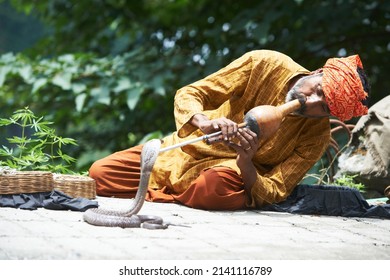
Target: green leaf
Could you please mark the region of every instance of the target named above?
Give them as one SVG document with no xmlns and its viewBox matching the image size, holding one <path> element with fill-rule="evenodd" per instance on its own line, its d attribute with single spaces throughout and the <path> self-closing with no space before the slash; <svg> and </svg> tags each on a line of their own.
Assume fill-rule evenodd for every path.
<svg viewBox="0 0 390 280">
<path fill-rule="evenodd" d="M 58 86 L 62 88 L 63 90 L 67 90 L 71 89 L 71 84 L 72 74 L 67 72 L 60 72 L 55 75 L 52 81 L 53 84 Z"/>
<path fill-rule="evenodd" d="M 23 144 L 27 142 L 29 140 L 25 137 L 12 136 L 14 137 L 10 138 L 7 138 L 8 142 L 14 144 Z"/>
<path fill-rule="evenodd" d="M 48 130 L 49 132 L 51 128 L 48 126 L 53 124 L 53 122 L 43 121 L 42 120 L 41 122 L 42 116 L 40 120 L 39 118 L 39 121 L 33 120 L 31 125 L 29 126 L 32 127 L 37 132 L 42 132 L 44 136 L 45 134 L 46 136 Z"/>
<path fill-rule="evenodd" d="M 132 86 L 131 80 L 130 79 L 126 77 L 122 77 L 118 82 L 118 84 L 114 89 L 113 91 L 116 93 L 130 89 Z"/>
<path fill-rule="evenodd" d="M 18 165 L 17 163 L 9 159 L 5 162 L 6 166 L 7 166 L 14 169 L 21 170 L 23 169 L 23 166 Z"/>
<path fill-rule="evenodd" d="M 36 93 L 39 89 L 46 85 L 48 81 L 46 78 L 41 78 L 37 79 L 33 84 L 32 91 L 32 93 Z"/>
<path fill-rule="evenodd" d="M 4 146 L 3 145 L 1 150 L 0 148 L 0 156 L 12 156 L 13 154 L 13 149 L 9 149 L 8 147 Z"/>
<path fill-rule="evenodd" d="M 72 86 L 72 91 L 77 94 L 79 94 L 85 91 L 87 87 L 85 84 L 81 83 L 73 83 Z"/>
<path fill-rule="evenodd" d="M 1 62 L 6 65 L 6 64 L 10 64 L 14 62 L 16 58 L 14 54 L 10 52 L 6 53 L 0 56 L 0 62 Z"/>
<path fill-rule="evenodd" d="M 63 139 L 61 136 L 60 141 L 60 142 L 64 144 L 65 145 L 77 145 L 77 144 L 76 140 L 72 138 L 68 138 L 64 137 Z"/>
<path fill-rule="evenodd" d="M 76 159 L 65 154 L 63 154 L 61 150 L 58 150 L 57 152 L 61 159 L 68 163 L 71 163 L 76 161 Z"/>
<path fill-rule="evenodd" d="M 36 118 L 31 110 L 27 108 L 23 108 L 25 109 L 20 109 L 14 112 L 14 113 L 11 118 L 15 123 L 21 121 L 24 123 L 32 123 L 32 120 Z M 20 124 L 23 125 L 25 124 Z"/>
<path fill-rule="evenodd" d="M 140 87 L 135 87 L 127 91 L 127 105 L 131 111 L 132 110 L 136 107 L 136 106 L 144 90 L 144 88 L 139 86 Z"/>
<path fill-rule="evenodd" d="M 70 64 L 74 63 L 74 55 L 72 54 L 64 54 L 66 55 L 62 55 L 58 57 L 58 61 Z"/>
<path fill-rule="evenodd" d="M 31 65 L 26 65 L 19 69 L 19 75 L 23 78 L 26 83 L 30 84 L 32 80 L 32 69 Z"/>
<path fill-rule="evenodd" d="M 153 78 L 150 82 L 151 88 L 152 86 L 155 92 L 156 93 L 162 96 L 164 96 L 166 93 L 164 86 L 163 88 L 164 82 L 164 76 L 160 74 L 160 75 L 153 77 Z"/>
<path fill-rule="evenodd" d="M 166 92 L 165 88 L 163 87 L 158 87 L 154 89 L 156 93 L 162 96 L 165 96 Z"/>
<path fill-rule="evenodd" d="M 48 162 L 50 160 L 48 156 L 40 152 L 36 153 L 37 152 L 33 151 L 32 152 L 24 156 L 23 159 L 25 161 L 35 165 L 36 164 L 40 164 Z"/>
<path fill-rule="evenodd" d="M 35 130 L 33 131 L 40 131 L 40 121 L 44 118 L 42 117 L 41 117 L 37 119 L 33 119 L 31 124 L 30 125 L 31 128 Z"/>
<path fill-rule="evenodd" d="M 6 126 L 16 123 L 11 119 L 6 119 L 0 118 L 0 126 Z"/>
<path fill-rule="evenodd" d="M 75 99 L 76 109 L 79 112 L 81 112 L 84 106 L 87 95 L 84 92 L 83 94 L 77 95 Z"/>
<path fill-rule="evenodd" d="M 91 91 L 91 95 L 97 103 L 105 104 L 106 105 L 110 105 L 111 100 L 110 96 L 110 92 L 108 87 L 106 86 L 100 86 L 102 87 L 93 88 Z"/>
<path fill-rule="evenodd" d="M 0 67 L 0 87 L 2 87 L 6 79 L 7 74 L 10 72 L 11 68 L 12 67 L 7 66 L 4 66 Z"/>
</svg>

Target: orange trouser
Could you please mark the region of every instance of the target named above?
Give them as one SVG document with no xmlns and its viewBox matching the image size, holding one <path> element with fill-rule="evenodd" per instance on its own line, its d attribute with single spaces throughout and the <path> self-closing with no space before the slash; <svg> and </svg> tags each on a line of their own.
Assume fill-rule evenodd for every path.
<svg viewBox="0 0 390 280">
<path fill-rule="evenodd" d="M 202 171 L 199 175 L 190 185 L 187 190 L 180 194 L 172 194 L 165 186 L 158 190 L 148 189 L 146 200 L 158 202 L 178 202 L 193 208 L 212 210 L 235 210 L 245 208 L 245 195 L 242 178 L 232 169 L 224 167 L 215 167 Z M 96 187 L 97 195 L 102 196 L 129 198 L 134 198 L 138 189 L 140 174 L 140 156 L 143 145 L 122 151 L 113 154 L 107 157 L 97 161 L 92 165 L 89 171 L 90 176 L 96 180 Z"/>
</svg>

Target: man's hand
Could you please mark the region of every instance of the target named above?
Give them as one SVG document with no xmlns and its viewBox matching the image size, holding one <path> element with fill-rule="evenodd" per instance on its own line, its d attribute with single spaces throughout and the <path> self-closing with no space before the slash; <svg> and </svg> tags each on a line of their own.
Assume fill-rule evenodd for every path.
<svg viewBox="0 0 390 280">
<path fill-rule="evenodd" d="M 247 165 L 247 161 L 251 161 L 253 157 L 256 153 L 258 148 L 259 142 L 256 133 L 247 128 L 242 128 L 238 129 L 238 135 L 237 133 L 236 137 L 238 141 L 238 144 L 229 141 L 229 145 L 236 150 L 238 155 L 237 158 L 237 164 L 240 168 L 240 165 Z"/>
<path fill-rule="evenodd" d="M 226 141 L 228 141 L 232 139 L 237 135 L 238 129 L 238 124 L 229 119 L 223 117 L 211 120 L 209 120 L 206 116 L 199 114 L 197 114 L 192 117 L 191 123 L 200 129 L 203 133 L 208 134 L 218 131 L 222 131 L 222 139 Z"/>
<path fill-rule="evenodd" d="M 236 162 L 238 167 L 240 168 L 242 177 L 246 190 L 250 191 L 251 186 L 255 183 L 257 176 L 257 172 L 255 167 L 252 162 L 252 159 L 256 153 L 259 146 L 259 141 L 257 137 L 256 133 L 247 128 L 239 128 L 237 136 L 238 144 L 229 141 L 229 146 L 236 150 L 237 154 Z"/>
</svg>

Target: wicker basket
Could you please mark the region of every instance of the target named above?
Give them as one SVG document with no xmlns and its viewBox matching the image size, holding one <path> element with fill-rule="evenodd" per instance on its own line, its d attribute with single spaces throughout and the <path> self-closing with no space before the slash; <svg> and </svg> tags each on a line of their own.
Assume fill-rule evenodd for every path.
<svg viewBox="0 0 390 280">
<path fill-rule="evenodd" d="M 54 189 L 61 191 L 66 194 L 73 197 L 81 197 L 89 199 L 94 199 L 96 196 L 96 185 L 95 180 L 89 177 L 85 176 L 76 175 L 72 175 L 54 174 Z"/>
<path fill-rule="evenodd" d="M 39 171 L 12 171 L 8 172 L 4 172 L 0 173 L 0 194 L 15 194 L 30 193 L 45 192 L 49 192 L 53 190 L 53 175 L 51 172 Z"/>
</svg>

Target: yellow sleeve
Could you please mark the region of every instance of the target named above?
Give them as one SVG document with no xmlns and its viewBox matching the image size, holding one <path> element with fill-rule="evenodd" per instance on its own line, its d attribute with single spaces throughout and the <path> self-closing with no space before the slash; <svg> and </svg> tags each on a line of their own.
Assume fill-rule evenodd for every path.
<svg viewBox="0 0 390 280">
<path fill-rule="evenodd" d="M 196 128 L 188 123 L 192 116 L 198 113 L 202 113 L 208 117 L 214 117 L 210 115 L 215 109 L 220 108 L 222 104 L 232 98 L 235 94 L 244 92 L 252 69 L 252 59 L 250 55 L 244 55 L 227 66 L 203 79 L 193 83 L 178 90 L 175 96 L 174 109 L 174 114 L 179 137 L 185 137 L 192 133 Z"/>
</svg>

